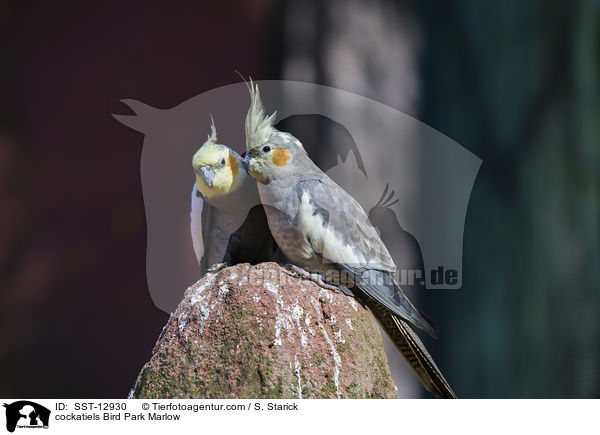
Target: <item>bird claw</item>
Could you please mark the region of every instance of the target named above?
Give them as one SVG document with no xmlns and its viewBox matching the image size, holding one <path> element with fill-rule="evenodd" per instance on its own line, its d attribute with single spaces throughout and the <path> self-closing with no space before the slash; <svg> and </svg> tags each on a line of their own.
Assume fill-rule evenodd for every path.
<svg viewBox="0 0 600 435">
<path fill-rule="evenodd" d="M 291 275 L 309 280 L 314 282 L 323 288 L 333 291 L 340 291 L 345 294 L 349 296 L 353 296 L 350 290 L 343 286 L 338 286 L 324 282 L 322 276 L 317 273 L 312 273 L 296 265 L 292 264 L 286 264 L 285 268 L 293 274 Z"/>
<path fill-rule="evenodd" d="M 211 272 L 212 273 L 217 272 L 228 266 L 228 263 L 224 262 L 220 263 L 216 263 L 214 264 L 209 268 L 207 270 L 207 272 Z"/>
<path fill-rule="evenodd" d="M 288 263 L 284 266 L 293 276 L 305 278 L 317 282 L 322 281 L 321 276 L 315 273 L 312 273 L 296 265 Z"/>
</svg>

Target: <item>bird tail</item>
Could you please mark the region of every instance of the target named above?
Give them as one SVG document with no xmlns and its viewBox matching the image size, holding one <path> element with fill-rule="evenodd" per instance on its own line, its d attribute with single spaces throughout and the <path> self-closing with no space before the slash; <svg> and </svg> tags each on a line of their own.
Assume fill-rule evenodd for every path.
<svg viewBox="0 0 600 435">
<path fill-rule="evenodd" d="M 371 299 L 366 304 L 372 312 L 391 340 L 420 380 L 425 388 L 439 398 L 457 398 L 446 380 L 419 338 L 406 322 L 391 312 L 384 306 L 378 302 Z"/>
</svg>

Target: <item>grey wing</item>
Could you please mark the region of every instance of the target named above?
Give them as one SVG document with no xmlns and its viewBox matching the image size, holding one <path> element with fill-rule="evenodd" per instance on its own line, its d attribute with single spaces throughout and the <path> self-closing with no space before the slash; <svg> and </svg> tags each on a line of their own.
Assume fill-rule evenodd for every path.
<svg viewBox="0 0 600 435">
<path fill-rule="evenodd" d="M 372 269 L 344 265 L 340 265 L 341 268 L 348 271 L 353 277 L 355 281 L 355 285 L 367 295 L 384 306 L 403 319 L 411 323 L 415 326 L 423 330 L 433 337 L 438 339 L 438 333 L 437 328 L 432 320 L 413 305 L 393 278 L 388 272 Z"/>
<path fill-rule="evenodd" d="M 308 239 L 314 251 L 322 255 L 324 259 L 335 263 L 342 269 L 350 272 L 358 288 L 396 314 L 437 338 L 437 331 L 434 325 L 425 315 L 415 308 L 395 282 L 392 275 L 396 268 L 392 258 L 361 206 L 346 192 L 328 178 L 307 180 L 297 183 L 296 190 L 299 200 L 299 209 L 296 223 Z"/>
<path fill-rule="evenodd" d="M 199 192 L 195 183 L 194 183 L 191 195 L 190 222 L 190 227 L 194 251 L 198 262 L 200 265 L 205 252 L 204 241 L 202 230 L 203 222 L 202 216 L 205 204 L 201 194 Z"/>
<path fill-rule="evenodd" d="M 322 179 L 310 179 L 299 182 L 295 188 L 298 199 L 298 213 L 296 217 L 296 224 L 302 232 L 308 236 L 314 250 L 330 261 L 358 268 L 375 269 L 393 273 L 397 269 L 392 258 L 376 230 L 369 220 L 367 215 L 357 201 L 326 176 Z"/>
<path fill-rule="evenodd" d="M 192 239 L 201 274 L 204 275 L 207 269 L 213 265 L 224 261 L 230 236 L 232 231 L 228 229 L 232 227 L 231 217 L 221 212 L 205 200 L 195 186 L 192 194 L 191 223 Z"/>
</svg>

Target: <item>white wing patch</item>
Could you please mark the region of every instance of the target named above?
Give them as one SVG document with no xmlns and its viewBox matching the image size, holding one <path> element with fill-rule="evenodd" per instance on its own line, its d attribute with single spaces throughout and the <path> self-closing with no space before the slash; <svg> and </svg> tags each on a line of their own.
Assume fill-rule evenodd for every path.
<svg viewBox="0 0 600 435">
<path fill-rule="evenodd" d="M 202 233 L 202 212 L 204 204 L 203 196 L 196 196 L 197 188 L 194 183 L 191 196 L 190 226 L 193 246 L 199 265 L 204 255 L 205 250 Z"/>
<path fill-rule="evenodd" d="M 357 251 L 347 244 L 344 241 L 333 229 L 325 224 L 321 216 L 315 212 L 315 208 L 311 203 L 309 191 L 304 190 L 302 193 L 298 215 L 298 221 L 301 232 L 308 235 L 312 244 L 313 249 L 327 259 L 337 263 L 353 265 L 360 264 L 367 264 L 369 261 L 363 255 L 358 256 Z"/>
</svg>

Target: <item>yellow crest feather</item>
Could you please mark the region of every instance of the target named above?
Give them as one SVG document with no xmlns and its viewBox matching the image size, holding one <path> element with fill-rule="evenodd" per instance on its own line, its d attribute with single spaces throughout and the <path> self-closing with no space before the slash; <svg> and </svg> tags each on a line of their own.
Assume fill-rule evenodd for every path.
<svg viewBox="0 0 600 435">
<path fill-rule="evenodd" d="M 276 112 L 267 117 L 261 100 L 258 85 L 253 83 L 251 78 L 249 88 L 251 103 L 246 118 L 245 126 L 246 140 L 246 148 L 251 149 L 268 141 L 274 130 L 273 126 L 276 114 Z"/>
</svg>

